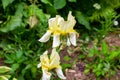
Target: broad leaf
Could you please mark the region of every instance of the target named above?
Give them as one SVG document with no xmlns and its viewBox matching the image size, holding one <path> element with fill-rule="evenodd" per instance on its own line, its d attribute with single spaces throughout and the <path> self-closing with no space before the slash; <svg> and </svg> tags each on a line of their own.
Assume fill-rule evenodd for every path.
<svg viewBox="0 0 120 80">
<path fill-rule="evenodd" d="M 50 4 L 48 5 L 52 6 L 51 2 L 48 0 L 42 0 L 40 1 L 46 4 Z"/>
<path fill-rule="evenodd" d="M 20 26 L 21 22 L 21 17 L 19 16 L 12 16 L 4 26 L 5 27 L 0 28 L 0 31 L 5 32 L 7 32 L 13 30 L 19 26 Z"/>
<path fill-rule="evenodd" d="M 55 9 L 62 9 L 66 4 L 66 0 L 54 0 L 54 5 Z"/>
<path fill-rule="evenodd" d="M 13 30 L 16 29 L 16 28 L 21 26 L 22 21 L 22 17 L 23 13 L 22 15 L 23 9 L 23 4 L 19 3 L 21 4 L 18 4 L 17 8 L 16 6 L 16 11 L 14 16 L 9 16 L 7 21 L 4 23 L 0 29 L 0 31 L 4 32 L 8 32 Z"/>
<path fill-rule="evenodd" d="M 2 4 L 4 9 L 15 0 L 2 0 Z"/>
<path fill-rule="evenodd" d="M 33 15 L 37 17 L 39 20 L 40 18 L 41 23 L 42 22 L 46 21 L 46 17 L 41 8 L 40 10 L 36 5 L 30 5 L 29 7 L 29 11 L 28 15 L 30 16 L 34 16 Z"/>
<path fill-rule="evenodd" d="M 86 29 L 90 30 L 91 28 L 88 20 L 86 16 L 85 16 L 80 12 L 76 12 L 76 17 L 79 23 L 80 24 L 84 25 L 86 28 Z"/>
</svg>

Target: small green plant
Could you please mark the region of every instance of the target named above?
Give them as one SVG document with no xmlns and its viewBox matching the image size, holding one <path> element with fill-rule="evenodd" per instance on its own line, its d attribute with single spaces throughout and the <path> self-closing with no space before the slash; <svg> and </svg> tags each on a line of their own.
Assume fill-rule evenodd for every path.
<svg viewBox="0 0 120 80">
<path fill-rule="evenodd" d="M 6 66 L 0 66 L 0 80 L 7 80 L 11 78 L 10 72 L 12 69 Z M 14 79 L 10 79 L 13 80 L 18 80 L 16 78 L 12 78 Z"/>
<path fill-rule="evenodd" d="M 97 79 L 99 79 L 104 76 L 105 77 L 110 78 L 110 76 L 115 74 L 116 65 L 117 66 L 119 66 L 119 63 L 118 63 L 120 56 L 119 57 L 120 52 L 120 48 L 114 48 L 113 46 L 111 50 L 110 48 L 107 44 L 106 42 L 102 42 L 101 48 L 100 46 L 99 48 L 101 49 L 98 49 L 97 44 L 96 45 L 95 44 L 93 48 L 89 49 L 89 52 L 87 56 L 88 58 L 92 58 L 92 61 L 88 63 L 87 62 L 85 73 L 89 73 L 87 72 L 92 71 L 97 77 Z"/>
</svg>

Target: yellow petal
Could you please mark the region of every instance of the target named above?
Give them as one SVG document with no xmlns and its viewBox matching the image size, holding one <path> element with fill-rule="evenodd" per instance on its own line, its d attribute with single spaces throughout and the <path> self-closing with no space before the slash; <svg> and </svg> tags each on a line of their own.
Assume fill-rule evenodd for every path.
<svg viewBox="0 0 120 80">
<path fill-rule="evenodd" d="M 51 73 L 44 70 L 42 70 L 43 74 L 42 76 L 42 80 L 50 80 L 51 74 Z"/>
<path fill-rule="evenodd" d="M 67 21 L 61 21 L 60 23 L 60 27 L 59 25 L 61 32 L 62 36 L 63 35 L 67 34 L 67 30 L 69 30 L 69 27 Z"/>
<path fill-rule="evenodd" d="M 50 57 L 50 69 L 57 68 L 60 64 L 60 57 L 55 48 L 53 48 L 52 53 Z"/>
<path fill-rule="evenodd" d="M 44 42 L 46 42 L 50 39 L 51 33 L 52 32 L 48 31 L 37 41 Z"/>
<path fill-rule="evenodd" d="M 53 37 L 53 46 L 52 44 L 53 48 L 55 47 L 58 47 L 60 44 L 60 34 L 55 34 Z"/>
<path fill-rule="evenodd" d="M 67 79 L 66 78 L 63 74 L 61 66 L 60 66 L 54 70 L 56 71 L 56 72 L 59 78 L 63 79 Z"/>
<path fill-rule="evenodd" d="M 49 59 L 47 53 L 48 55 L 48 51 L 46 51 L 43 53 L 44 54 L 40 56 L 40 58 L 42 69 L 44 69 L 48 70 L 49 66 Z"/>
</svg>

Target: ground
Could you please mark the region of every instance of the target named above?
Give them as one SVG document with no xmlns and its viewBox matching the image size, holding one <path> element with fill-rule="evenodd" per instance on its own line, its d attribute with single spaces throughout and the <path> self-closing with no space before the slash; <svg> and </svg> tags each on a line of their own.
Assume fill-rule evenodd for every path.
<svg viewBox="0 0 120 80">
<path fill-rule="evenodd" d="M 73 65 L 72 67 L 72 68 L 67 69 L 65 70 L 65 74 L 67 78 L 67 80 L 97 80 L 95 76 L 92 72 L 88 74 L 84 74 L 85 66 L 85 64 L 82 60 L 78 59 L 78 55 L 80 55 L 81 51 L 79 50 L 80 48 L 79 49 L 80 46 L 76 47 L 75 49 L 74 46 L 72 50 L 75 50 L 71 53 L 69 53 L 66 49 L 65 47 L 64 51 L 63 49 L 60 54 L 61 58 L 61 62 L 66 63 L 73 64 Z M 120 47 L 120 35 L 118 34 L 110 34 L 109 36 L 105 36 L 103 39 L 104 42 L 105 40 L 110 47 L 115 46 L 116 46 Z M 119 69 L 115 75 L 110 77 L 110 79 L 106 78 L 102 78 L 101 80 L 120 80 L 120 71 Z M 68 55 L 70 56 L 68 57 L 72 58 L 70 60 L 66 62 L 63 58 L 64 56 Z M 89 48 L 93 47 L 94 41 L 92 41 L 88 46 Z M 73 63 L 74 61 L 75 60 L 76 60 L 76 64 L 74 64 Z"/>
</svg>

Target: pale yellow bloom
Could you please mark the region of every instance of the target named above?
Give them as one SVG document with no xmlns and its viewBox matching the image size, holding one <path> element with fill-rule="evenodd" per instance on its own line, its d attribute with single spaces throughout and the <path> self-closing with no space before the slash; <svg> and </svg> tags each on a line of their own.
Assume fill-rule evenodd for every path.
<svg viewBox="0 0 120 80">
<path fill-rule="evenodd" d="M 56 53 L 56 49 L 53 49 L 52 52 L 52 54 L 51 54 L 49 59 L 48 55 L 48 51 L 46 51 L 43 53 L 44 54 L 40 56 L 40 64 L 39 62 L 38 67 L 42 67 L 43 74 L 42 79 L 43 80 L 50 80 L 51 74 L 51 73 L 47 71 L 54 69 L 55 69 L 56 72 L 59 78 L 63 79 L 67 79 L 66 78 L 63 74 L 62 69 L 60 65 L 60 58 L 57 52 Z"/>
<path fill-rule="evenodd" d="M 49 19 L 48 23 L 49 25 L 49 30 L 47 30 L 47 32 L 42 36 L 43 37 L 38 40 L 41 42 L 47 42 L 49 39 L 52 33 L 53 33 L 53 47 L 58 47 L 60 45 L 61 41 L 60 38 L 61 40 L 60 36 L 66 36 L 67 40 L 67 45 L 70 46 L 71 44 L 75 46 L 76 46 L 76 34 L 77 32 L 73 29 L 76 23 L 76 21 L 74 17 L 72 16 L 72 12 L 70 11 L 68 15 L 67 21 L 65 21 L 62 17 L 58 15 L 54 18 Z"/>
</svg>

